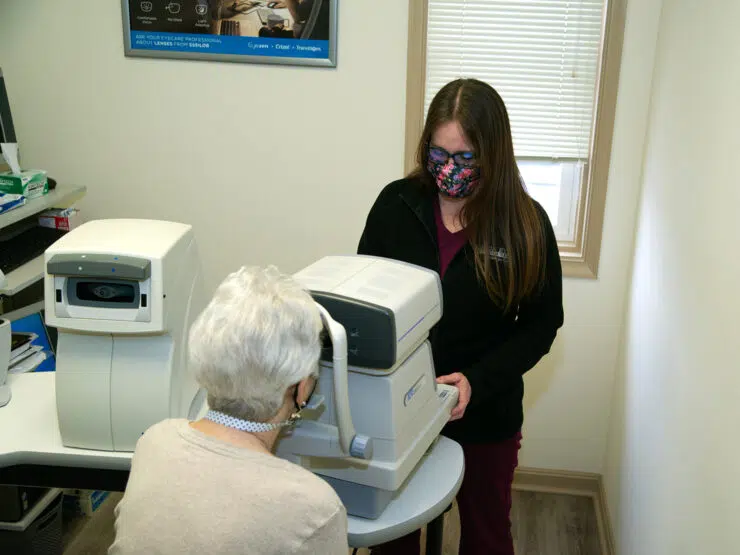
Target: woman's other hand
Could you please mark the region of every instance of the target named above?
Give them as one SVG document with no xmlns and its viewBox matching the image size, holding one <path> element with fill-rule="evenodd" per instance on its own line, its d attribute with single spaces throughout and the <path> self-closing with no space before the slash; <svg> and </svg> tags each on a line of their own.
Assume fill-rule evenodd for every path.
<svg viewBox="0 0 740 555">
<path fill-rule="evenodd" d="M 472 390 L 471 386 L 467 378 L 461 373 L 457 372 L 451 374 L 438 377 L 436 381 L 440 384 L 454 385 L 458 390 L 458 402 L 451 412 L 450 421 L 454 421 L 462 418 L 469 403 L 471 398 Z"/>
</svg>

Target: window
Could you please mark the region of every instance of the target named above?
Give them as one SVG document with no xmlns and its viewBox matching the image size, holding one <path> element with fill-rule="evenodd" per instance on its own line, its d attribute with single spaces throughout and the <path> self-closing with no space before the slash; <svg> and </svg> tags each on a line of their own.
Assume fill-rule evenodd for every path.
<svg viewBox="0 0 740 555">
<path fill-rule="evenodd" d="M 473 77 L 488 82 L 502 95 L 509 113 L 517 160 L 528 191 L 547 210 L 556 232 L 566 275 L 596 276 L 597 272 L 624 21 L 625 0 L 410 0 L 407 114 L 407 169 L 412 168 L 414 153 L 428 107 L 434 95 L 446 83 L 459 77 Z"/>
</svg>

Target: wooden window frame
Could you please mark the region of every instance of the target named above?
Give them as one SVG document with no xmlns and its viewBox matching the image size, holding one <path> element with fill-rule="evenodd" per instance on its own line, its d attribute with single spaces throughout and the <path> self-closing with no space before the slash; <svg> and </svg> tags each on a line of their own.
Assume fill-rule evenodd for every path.
<svg viewBox="0 0 740 555">
<path fill-rule="evenodd" d="M 602 26 L 602 44 L 596 89 L 594 123 L 591 138 L 588 163 L 584 165 L 579 202 L 577 209 L 574 241 L 559 241 L 559 246 L 564 275 L 568 277 L 597 278 L 600 254 L 611 151 L 626 15 L 627 0 L 606 0 L 605 10 Z M 428 0 L 409 0 L 406 100 L 405 171 L 407 175 L 415 166 L 416 147 L 423 128 L 426 73 L 426 47 L 428 12 Z"/>
</svg>

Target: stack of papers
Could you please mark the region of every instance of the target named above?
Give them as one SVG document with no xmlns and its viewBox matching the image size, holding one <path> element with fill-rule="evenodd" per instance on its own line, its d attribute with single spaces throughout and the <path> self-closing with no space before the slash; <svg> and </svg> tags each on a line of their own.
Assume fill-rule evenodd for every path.
<svg viewBox="0 0 740 555">
<path fill-rule="evenodd" d="M 11 343 L 11 355 L 9 365 L 9 373 L 15 374 L 29 372 L 37 368 L 40 364 L 46 360 L 48 354 L 41 345 L 34 345 L 33 341 L 37 339 L 38 335 L 34 333 L 20 332 L 13 332 Z"/>
</svg>

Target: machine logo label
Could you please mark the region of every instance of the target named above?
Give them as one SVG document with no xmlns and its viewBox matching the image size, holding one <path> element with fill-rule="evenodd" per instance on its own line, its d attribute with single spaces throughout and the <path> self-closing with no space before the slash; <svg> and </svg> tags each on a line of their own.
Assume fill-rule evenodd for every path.
<svg viewBox="0 0 740 555">
<path fill-rule="evenodd" d="M 425 376 L 422 375 L 410 389 L 406 393 L 404 397 L 404 406 L 408 406 L 413 398 L 422 388 L 424 384 L 424 380 Z"/>
</svg>

